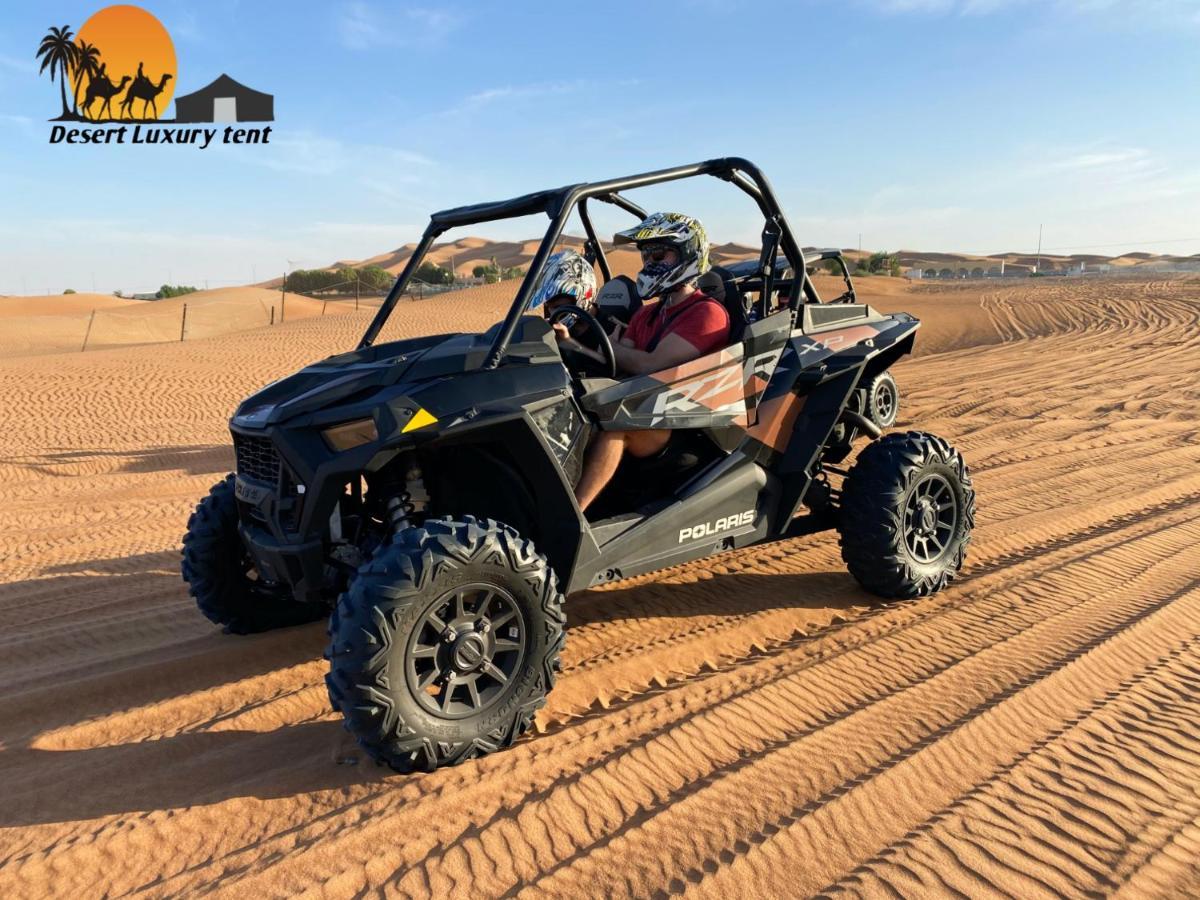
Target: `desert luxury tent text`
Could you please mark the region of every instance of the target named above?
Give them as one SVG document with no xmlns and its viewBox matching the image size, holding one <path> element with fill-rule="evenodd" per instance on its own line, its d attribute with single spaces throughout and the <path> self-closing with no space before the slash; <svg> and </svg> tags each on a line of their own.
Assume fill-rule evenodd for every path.
<svg viewBox="0 0 1200 900">
<path fill-rule="evenodd" d="M 175 98 L 175 121 L 181 123 L 190 122 L 273 121 L 273 96 L 249 88 L 223 74 L 210 84 L 190 94 Z"/>
</svg>

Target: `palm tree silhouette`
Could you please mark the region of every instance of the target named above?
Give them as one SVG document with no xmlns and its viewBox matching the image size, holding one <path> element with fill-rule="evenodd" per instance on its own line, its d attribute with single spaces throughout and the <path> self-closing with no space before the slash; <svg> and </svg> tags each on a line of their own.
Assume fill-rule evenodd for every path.
<svg viewBox="0 0 1200 900">
<path fill-rule="evenodd" d="M 78 49 L 73 42 L 73 34 L 68 26 L 64 26 L 60 29 L 52 27 L 42 40 L 36 55 L 44 59 L 38 74 L 44 72 L 49 66 L 52 82 L 55 78 L 56 69 L 59 74 L 60 89 L 62 104 L 62 119 L 71 118 L 67 105 L 65 90 L 68 69 L 74 67 Z"/>
<path fill-rule="evenodd" d="M 77 46 L 74 68 L 75 74 L 73 100 L 73 110 L 78 116 L 78 95 L 84 75 L 88 75 L 89 81 L 98 76 L 100 51 L 96 46 L 80 40 Z"/>
</svg>

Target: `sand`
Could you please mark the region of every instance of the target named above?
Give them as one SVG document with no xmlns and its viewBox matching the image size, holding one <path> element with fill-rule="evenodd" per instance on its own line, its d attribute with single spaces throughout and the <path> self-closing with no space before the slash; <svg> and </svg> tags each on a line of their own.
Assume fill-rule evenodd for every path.
<svg viewBox="0 0 1200 900">
<path fill-rule="evenodd" d="M 279 291 L 247 286 L 198 291 L 181 297 L 152 301 L 141 301 L 96 294 L 0 298 L 0 358 L 84 350 L 93 351 L 98 348 L 151 343 L 191 340 L 261 327 L 273 320 L 279 322 L 340 313 L 353 306 L 353 299 L 323 301 L 288 292 L 285 302 Z"/>
<path fill-rule="evenodd" d="M 983 290 L 897 291 L 887 279 L 864 279 L 861 292 L 882 307 L 920 312 L 920 353 L 894 368 L 904 396 L 898 428 L 919 427 L 951 438 L 970 460 L 979 499 L 978 525 L 964 576 L 941 595 L 904 603 L 875 604 L 846 574 L 831 533 L 756 547 L 572 596 L 562 675 L 534 734 L 508 751 L 429 775 L 397 776 L 366 762 L 336 764 L 349 750 L 325 696 L 322 624 L 244 638 L 223 635 L 195 612 L 178 575 L 179 540 L 194 502 L 233 465 L 224 421 L 240 396 L 312 359 L 353 345 L 369 314 L 350 312 L 178 343 L 0 360 L 0 623 L 0 897 L 181 896 L 213 891 L 222 896 L 811 896 L 1195 896 L 1200 886 L 1200 359 L 1200 281 L 1025 282 Z M 413 334 L 497 318 L 507 285 L 403 304 L 395 330 Z"/>
</svg>

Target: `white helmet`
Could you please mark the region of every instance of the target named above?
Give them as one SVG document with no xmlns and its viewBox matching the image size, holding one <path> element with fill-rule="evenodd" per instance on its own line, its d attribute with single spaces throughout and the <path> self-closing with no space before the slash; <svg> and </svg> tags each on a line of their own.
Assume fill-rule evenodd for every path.
<svg viewBox="0 0 1200 900">
<path fill-rule="evenodd" d="M 640 296 L 647 300 L 668 291 L 705 273 L 710 269 L 708 241 L 704 227 L 698 219 L 677 213 L 658 212 L 652 214 L 636 226 L 614 235 L 614 243 L 635 243 L 639 245 L 651 243 L 668 244 L 678 251 L 680 260 L 673 266 L 661 261 L 646 262 L 639 274 L 637 285 Z"/>
<path fill-rule="evenodd" d="M 550 256 L 546 263 L 529 305 L 531 311 L 539 308 L 548 301 L 560 295 L 573 297 L 577 305 L 590 301 L 595 296 L 596 278 L 592 265 L 574 249 L 566 249 Z"/>
</svg>

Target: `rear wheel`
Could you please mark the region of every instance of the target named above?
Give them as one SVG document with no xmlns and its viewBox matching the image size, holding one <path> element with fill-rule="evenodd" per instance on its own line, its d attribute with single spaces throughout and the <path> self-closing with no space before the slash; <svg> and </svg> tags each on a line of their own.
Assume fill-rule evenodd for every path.
<svg viewBox="0 0 1200 900">
<path fill-rule="evenodd" d="M 890 372 L 884 371 L 873 378 L 866 390 L 866 415 L 881 429 L 890 428 L 895 422 L 898 414 L 900 397 L 897 384 Z"/>
<path fill-rule="evenodd" d="M 252 633 L 314 621 L 328 615 L 328 606 L 295 602 L 285 586 L 267 584 L 260 580 L 238 532 L 238 515 L 235 494 L 235 476 L 231 474 L 211 488 L 208 496 L 200 502 L 189 519 L 182 549 L 181 573 L 200 611 L 211 621 L 234 633 Z"/>
<path fill-rule="evenodd" d="M 401 771 L 432 770 L 507 747 L 528 728 L 553 685 L 564 637 L 563 599 L 546 558 L 512 528 L 493 521 L 465 517 L 461 520 L 429 520 L 421 527 L 403 531 L 360 570 L 331 617 L 327 684 L 332 706 L 343 714 L 347 728 L 372 757 Z"/>
<path fill-rule="evenodd" d="M 839 528 L 842 555 L 851 574 L 868 590 L 887 598 L 924 596 L 945 586 L 962 567 L 974 524 L 975 496 L 967 466 L 960 453 L 943 439 L 919 431 L 890 434 L 864 448 L 842 486 Z"/>
</svg>

